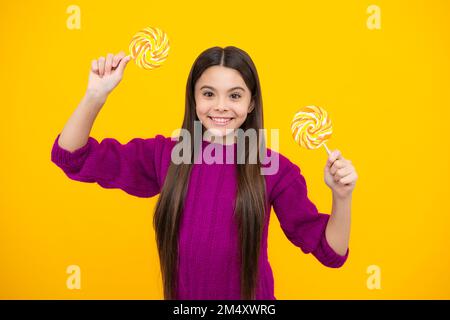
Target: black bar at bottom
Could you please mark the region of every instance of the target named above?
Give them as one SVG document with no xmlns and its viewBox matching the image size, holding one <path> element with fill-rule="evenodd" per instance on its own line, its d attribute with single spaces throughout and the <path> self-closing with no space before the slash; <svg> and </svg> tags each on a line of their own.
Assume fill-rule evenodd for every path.
<svg viewBox="0 0 450 320">
<path fill-rule="evenodd" d="M 425 311 L 428 317 L 434 314 L 446 317 L 450 306 L 450 300 L 273 300 L 260 300 L 256 301 L 228 300 L 178 300 L 174 301 L 162 300 L 0 300 L 0 310 L 4 313 L 16 315 L 28 313 L 34 316 L 40 315 L 49 316 L 54 315 L 61 319 L 71 316 L 120 316 L 125 318 L 142 319 L 225 319 L 295 319 L 310 317 L 319 318 L 326 317 L 357 316 L 358 319 L 375 316 L 392 316 L 396 314 L 403 316 L 410 314 L 416 317 L 418 312 Z"/>
</svg>

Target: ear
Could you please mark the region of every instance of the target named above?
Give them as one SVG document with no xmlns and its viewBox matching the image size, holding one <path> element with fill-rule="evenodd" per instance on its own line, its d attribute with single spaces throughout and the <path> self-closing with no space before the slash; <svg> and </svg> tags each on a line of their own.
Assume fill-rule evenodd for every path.
<svg viewBox="0 0 450 320">
<path fill-rule="evenodd" d="M 248 113 L 250 113 L 254 110 L 255 104 L 253 100 L 252 101 L 250 104 L 249 108 Z"/>
</svg>

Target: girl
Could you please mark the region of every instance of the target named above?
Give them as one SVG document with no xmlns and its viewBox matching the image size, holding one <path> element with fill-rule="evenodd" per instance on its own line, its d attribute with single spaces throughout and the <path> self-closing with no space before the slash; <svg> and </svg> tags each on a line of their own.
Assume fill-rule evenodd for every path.
<svg viewBox="0 0 450 320">
<path fill-rule="evenodd" d="M 358 176 L 350 161 L 343 158 L 338 150 L 333 151 L 328 158 L 324 171 L 324 181 L 332 191 L 332 215 L 320 213 L 308 197 L 306 182 L 298 167 L 284 156 L 269 149 L 265 149 L 272 159 L 275 154 L 279 160 L 278 169 L 274 174 L 262 175 L 260 169 L 265 166 L 260 156 L 251 164 L 248 145 L 245 149 L 245 163 L 210 163 L 190 161 L 176 164 L 172 159 L 176 140 L 160 135 L 150 138 L 134 138 L 124 145 L 112 138 L 106 138 L 99 142 L 89 135 L 95 119 L 110 93 L 120 82 L 130 57 L 121 52 L 116 55 L 109 54 L 92 61 L 87 91 L 81 102 L 53 144 L 51 159 L 70 179 L 86 182 L 96 182 L 104 188 L 119 188 L 136 197 L 152 197 L 159 194 L 153 221 L 160 260 L 165 299 L 274 299 L 274 280 L 267 253 L 267 238 L 270 213 L 272 206 L 288 239 L 305 253 L 312 253 L 325 267 L 340 268 L 347 259 L 350 227 L 351 196 Z M 194 146 L 204 150 L 212 150 L 215 155 L 236 154 L 236 131 L 263 129 L 263 113 L 260 83 L 254 63 L 246 52 L 230 45 L 226 48 L 214 47 L 202 52 L 194 62 L 187 81 L 185 112 L 182 128 L 192 134 L 188 159 L 195 160 Z M 194 135 L 194 123 L 201 121 L 202 130 L 213 133 L 208 135 Z M 257 138 L 257 146 L 264 146 L 263 138 Z"/>
</svg>

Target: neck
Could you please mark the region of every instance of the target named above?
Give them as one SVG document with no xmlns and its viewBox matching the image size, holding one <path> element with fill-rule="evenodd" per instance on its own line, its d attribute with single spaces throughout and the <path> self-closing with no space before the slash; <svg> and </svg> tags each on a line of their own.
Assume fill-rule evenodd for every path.
<svg viewBox="0 0 450 320">
<path fill-rule="evenodd" d="M 213 143 L 221 144 L 226 145 L 231 145 L 236 143 L 238 141 L 237 140 L 236 136 L 232 133 L 226 136 L 220 136 L 212 135 L 205 133 L 203 140 L 206 141 Z"/>
</svg>

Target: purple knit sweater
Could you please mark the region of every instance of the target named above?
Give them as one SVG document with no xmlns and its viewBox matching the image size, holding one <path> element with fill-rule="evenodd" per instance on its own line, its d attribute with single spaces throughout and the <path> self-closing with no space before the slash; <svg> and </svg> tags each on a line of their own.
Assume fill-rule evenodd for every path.
<svg viewBox="0 0 450 320">
<path fill-rule="evenodd" d="M 240 265 L 238 231 L 233 219 L 233 205 L 237 186 L 236 171 L 236 164 L 209 164 L 203 163 L 193 165 L 179 231 L 179 270 L 177 276 L 178 286 L 177 299 L 240 300 Z M 171 159 L 171 149 L 177 142 L 158 134 L 153 138 L 134 138 L 124 145 L 112 138 L 106 138 L 99 142 L 90 136 L 86 145 L 72 152 L 61 148 L 58 143 L 59 133 L 52 147 L 51 160 L 71 179 L 84 182 L 95 182 L 105 188 L 118 188 L 136 197 L 152 197 L 160 193 Z M 279 153 L 279 171 L 272 175 L 265 175 L 267 196 L 284 233 L 291 242 L 305 253 L 310 253 L 325 266 L 333 268 L 340 268 L 348 258 L 349 249 L 343 257 L 336 253 L 330 246 L 325 237 L 325 229 L 330 215 L 319 213 L 316 207 L 308 198 L 305 180 L 298 166 Z M 270 208 L 268 208 L 262 239 L 259 266 L 260 271 L 256 299 L 274 300 L 274 279 L 267 252 L 267 239 L 270 216 Z M 227 149 L 234 148 L 236 155 L 237 143 L 233 145 L 216 145 L 223 150 L 224 160 Z M 214 143 L 203 141 L 202 148 Z M 276 153 L 268 148 L 267 154 Z"/>
</svg>

